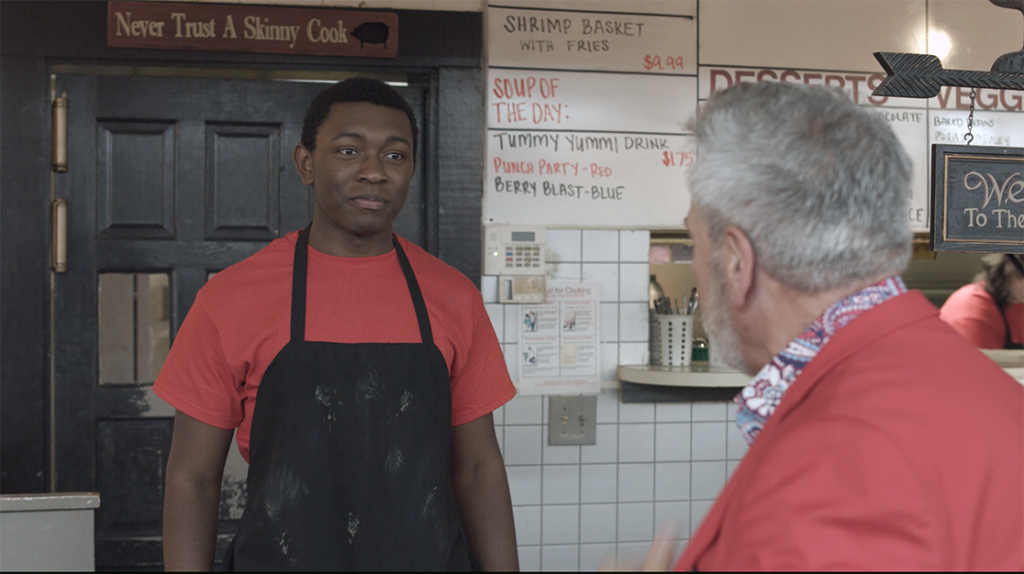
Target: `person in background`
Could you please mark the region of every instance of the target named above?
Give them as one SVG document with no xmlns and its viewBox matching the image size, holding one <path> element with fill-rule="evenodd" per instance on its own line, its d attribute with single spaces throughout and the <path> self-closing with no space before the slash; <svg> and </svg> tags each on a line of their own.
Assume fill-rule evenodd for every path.
<svg viewBox="0 0 1024 574">
<path fill-rule="evenodd" d="M 310 105 L 293 158 L 301 180 L 313 189 L 315 212 L 310 226 L 274 241 L 258 253 L 214 276 L 200 292 L 178 333 L 153 391 L 177 409 L 167 470 L 164 509 L 164 557 L 167 570 L 209 570 L 213 564 L 223 467 L 233 433 L 249 466 L 246 505 L 224 565 L 239 570 L 468 570 L 479 565 L 488 570 L 516 570 L 518 565 L 509 489 L 491 412 L 515 396 L 504 359 L 478 290 L 464 275 L 392 232 L 393 222 L 405 203 L 415 168 L 416 123 L 410 106 L 394 89 L 377 80 L 353 78 L 326 88 Z"/>
<path fill-rule="evenodd" d="M 949 297 L 940 310 L 940 318 L 977 347 L 983 349 L 1024 349 L 1024 273 L 1019 256 L 1008 254 L 991 254 L 982 258 L 983 271 L 975 278 L 975 282 L 961 287 Z"/>
<path fill-rule="evenodd" d="M 680 570 L 1024 570 L 1024 388 L 939 319 L 937 309 L 919 292 L 907 290 L 899 275 L 910 259 L 912 234 L 907 217 L 911 164 L 889 126 L 839 92 L 798 83 L 741 84 L 713 94 L 692 123 L 700 159 L 689 173 L 692 202 L 686 223 L 694 243 L 693 267 L 712 348 L 729 364 L 755 377 L 737 396 L 737 422 L 750 447 L 675 565 Z M 644 567 L 667 567 L 671 554 L 659 538 Z"/>
</svg>

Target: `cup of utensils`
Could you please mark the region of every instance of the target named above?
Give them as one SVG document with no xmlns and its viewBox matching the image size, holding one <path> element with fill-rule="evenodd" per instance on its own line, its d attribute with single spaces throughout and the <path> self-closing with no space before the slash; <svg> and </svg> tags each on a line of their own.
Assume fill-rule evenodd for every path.
<svg viewBox="0 0 1024 574">
<path fill-rule="evenodd" d="M 668 297 L 661 297 L 654 300 L 654 315 L 694 315 L 698 309 L 699 303 L 696 287 L 691 290 L 689 297 L 685 296 L 682 297 L 682 306 L 678 299 L 673 300 Z"/>
<path fill-rule="evenodd" d="M 694 313 L 697 307 L 696 289 L 692 289 L 689 299 L 684 296 L 681 307 L 678 300 L 671 300 L 667 297 L 661 297 L 655 300 L 651 318 L 650 333 L 650 358 L 652 364 L 667 366 L 686 366 L 690 364 L 692 355 Z"/>
</svg>

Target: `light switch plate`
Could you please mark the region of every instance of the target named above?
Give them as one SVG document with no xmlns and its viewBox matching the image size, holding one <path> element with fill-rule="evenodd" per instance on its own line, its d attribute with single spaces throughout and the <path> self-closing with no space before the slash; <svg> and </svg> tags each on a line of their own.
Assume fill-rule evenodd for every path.
<svg viewBox="0 0 1024 574">
<path fill-rule="evenodd" d="M 562 445 L 596 445 L 596 396 L 554 396 L 549 398 L 548 446 Z"/>
</svg>

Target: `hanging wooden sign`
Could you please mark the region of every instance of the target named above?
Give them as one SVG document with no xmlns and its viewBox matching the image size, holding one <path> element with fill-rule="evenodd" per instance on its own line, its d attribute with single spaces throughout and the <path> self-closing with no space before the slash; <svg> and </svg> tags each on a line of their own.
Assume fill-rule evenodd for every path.
<svg viewBox="0 0 1024 574">
<path fill-rule="evenodd" d="M 932 251 L 1024 253 L 1024 148 L 939 145 L 932 145 L 934 219 L 931 234 Z"/>
<path fill-rule="evenodd" d="M 398 50 L 398 16 L 393 13 L 224 4 L 112 1 L 108 5 L 107 40 L 109 46 L 121 48 L 249 52 L 361 57 L 394 58 Z"/>
</svg>

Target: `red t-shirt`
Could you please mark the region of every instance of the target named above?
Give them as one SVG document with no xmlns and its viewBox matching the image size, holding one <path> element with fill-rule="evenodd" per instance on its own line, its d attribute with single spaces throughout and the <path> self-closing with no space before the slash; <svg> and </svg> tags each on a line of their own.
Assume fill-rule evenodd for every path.
<svg viewBox="0 0 1024 574">
<path fill-rule="evenodd" d="M 237 441 L 242 456 L 248 461 L 250 427 L 260 381 L 267 367 L 289 340 L 292 270 L 297 232 L 292 232 L 241 262 L 217 274 L 201 289 L 179 332 L 154 386 L 155 393 L 181 412 L 212 426 L 225 429 L 238 428 Z M 500 347 L 478 290 L 463 274 L 400 237 L 422 292 L 430 319 L 434 341 L 444 357 L 450 374 L 452 398 L 452 426 L 460 425 L 484 416 L 511 399 L 515 393 Z M 395 250 L 379 256 L 359 258 L 334 257 L 309 248 L 307 291 L 306 340 L 343 343 L 418 343 L 421 339 L 413 304 Z"/>
<path fill-rule="evenodd" d="M 940 310 L 940 318 L 955 329 L 960 334 L 980 349 L 1003 349 L 1006 343 L 1006 329 L 1009 324 L 1012 343 L 1024 343 L 1024 304 L 1011 304 L 1001 313 L 995 302 L 981 284 L 972 283 L 960 288 L 949 297 Z"/>
</svg>

